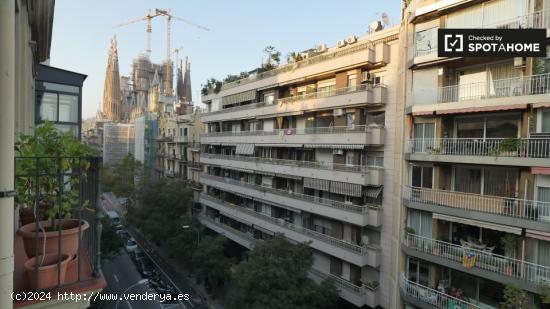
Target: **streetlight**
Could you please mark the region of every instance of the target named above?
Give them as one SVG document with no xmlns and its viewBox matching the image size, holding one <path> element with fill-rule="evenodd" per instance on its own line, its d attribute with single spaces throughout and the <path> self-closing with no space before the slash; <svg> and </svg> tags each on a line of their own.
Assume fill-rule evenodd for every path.
<svg viewBox="0 0 550 309">
<path fill-rule="evenodd" d="M 197 248 L 200 242 L 200 231 L 201 230 L 197 229 Z M 187 225 L 182 225 L 182 229 L 186 230 L 187 229 L 191 229 L 191 226 Z"/>
<path fill-rule="evenodd" d="M 148 282 L 148 279 L 142 279 L 132 285 L 122 292 L 123 296 L 125 294 L 131 289 L 137 286 Z M 115 308 L 115 309 L 118 308 L 119 301 L 123 298 L 119 298 L 116 303 Z M 127 298 L 126 301 L 128 304 L 131 309 L 131 306 Z"/>
</svg>

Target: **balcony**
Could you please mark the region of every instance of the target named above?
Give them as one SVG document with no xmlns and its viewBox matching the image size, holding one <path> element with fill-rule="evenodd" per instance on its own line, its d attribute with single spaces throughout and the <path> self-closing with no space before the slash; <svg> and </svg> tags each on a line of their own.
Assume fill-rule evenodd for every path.
<svg viewBox="0 0 550 309">
<path fill-rule="evenodd" d="M 99 178 L 101 158 L 83 157 L 16 157 L 15 162 L 16 168 L 15 181 L 17 190 L 16 203 L 19 209 L 21 225 L 14 238 L 14 284 L 13 289 L 14 293 L 49 292 L 52 296 L 52 301 L 28 298 L 14 301 L 14 307 L 47 307 L 68 306 L 62 301 L 53 300 L 58 293 L 90 294 L 99 292 L 107 285 L 101 271 L 100 236 L 102 211 L 98 204 L 99 188 Z M 79 307 L 87 306 L 85 297 Z M 70 219 L 65 217 L 70 214 Z M 42 262 L 33 263 L 37 260 Z"/>
<path fill-rule="evenodd" d="M 444 87 L 437 87 L 437 93 L 436 102 L 414 102 L 412 109 L 412 113 L 431 113 L 434 111 L 441 114 L 449 113 L 452 109 L 453 112 L 463 112 L 502 110 L 504 107 L 513 108 L 527 108 L 526 104 L 547 102 L 549 98 L 550 88 L 550 73 L 544 74 L 514 77 L 503 79 L 481 82 L 448 86 Z"/>
<path fill-rule="evenodd" d="M 442 308 L 440 309 L 455 308 L 480 309 L 480 307 L 464 300 L 461 300 L 449 295 L 414 282 L 409 280 L 402 274 L 400 281 L 401 295 L 406 302 L 414 305 L 423 309 Z"/>
<path fill-rule="evenodd" d="M 193 151 L 199 151 L 200 149 L 200 143 L 196 142 L 192 141 L 194 142 L 190 142 L 187 144 L 190 150 Z"/>
<path fill-rule="evenodd" d="M 226 191 L 242 194 L 258 199 L 267 203 L 277 203 L 283 205 L 290 205 L 294 208 L 301 210 L 347 222 L 361 226 L 369 225 L 374 226 L 380 226 L 382 221 L 380 207 L 376 205 L 356 205 L 349 203 L 332 200 L 294 192 L 267 187 L 237 180 L 201 173 L 201 183 L 207 185 Z"/>
<path fill-rule="evenodd" d="M 308 177 L 367 185 L 373 185 L 378 186 L 383 185 L 383 168 L 379 167 L 371 167 L 356 165 L 338 164 L 330 162 L 324 162 L 293 160 L 278 159 L 244 156 L 236 156 L 217 154 L 202 153 L 200 159 L 202 163 L 207 164 L 221 165 L 228 168 L 232 168 L 263 171 L 268 172 L 272 172 L 275 165 L 278 173 L 303 177 Z"/>
<path fill-rule="evenodd" d="M 550 138 L 544 138 L 440 138 L 436 139 L 426 138 L 408 140 L 408 160 L 419 161 L 484 164 L 491 165 L 498 164 L 512 166 L 524 166 L 528 167 L 535 166 L 550 167 Z"/>
<path fill-rule="evenodd" d="M 506 284 L 515 284 L 527 290 L 534 292 L 540 284 L 546 284 L 550 283 L 550 267 L 543 266 L 525 261 L 490 253 L 490 252 L 423 237 L 418 235 L 406 234 L 402 242 L 405 253 L 438 264 L 445 265 L 452 268 Z M 476 257 L 471 260 L 467 261 L 466 254 Z"/>
<path fill-rule="evenodd" d="M 202 170 L 202 166 L 201 163 L 193 161 L 189 162 L 188 161 L 188 165 L 191 169 L 198 170 Z"/>
<path fill-rule="evenodd" d="M 298 242 L 311 242 L 309 246 L 318 250 L 340 258 L 356 265 L 363 266 L 368 265 L 374 267 L 378 267 L 380 263 L 380 251 L 378 247 L 354 244 L 341 239 L 335 238 L 285 221 L 250 209 L 226 202 L 204 193 L 200 195 L 200 202 L 205 205 L 220 211 L 222 215 L 226 215 L 233 218 L 241 218 L 245 221 L 264 228 L 274 232 L 284 234 L 286 237 Z"/>
<path fill-rule="evenodd" d="M 343 278 L 322 272 L 322 271 L 312 268 L 309 272 L 310 276 L 315 282 L 319 283 L 324 280 L 330 278 L 334 280 L 335 285 L 339 290 L 342 298 L 358 306 L 368 305 L 374 308 L 379 305 L 379 287 L 358 286 Z M 252 249 L 254 243 L 262 240 L 254 238 L 252 234 L 235 229 L 205 215 L 199 215 L 198 217 L 201 222 L 210 229 L 232 240 L 249 249 Z"/>
<path fill-rule="evenodd" d="M 261 102 L 214 111 L 201 116 L 201 121 L 207 123 L 207 122 L 224 121 L 234 119 L 243 119 L 260 117 L 264 118 L 277 117 L 277 115 L 289 113 L 296 114 L 302 114 L 306 111 L 311 110 L 342 108 L 357 105 L 379 105 L 387 103 L 387 87 L 384 85 L 373 86 L 369 84 L 361 84 L 361 85 L 336 89 L 318 91 L 301 95 L 288 97 L 279 99 L 271 104 Z"/>
<path fill-rule="evenodd" d="M 540 230 L 550 232 L 550 203 L 546 202 L 504 197 L 475 194 L 469 193 L 404 186 L 403 198 L 407 207 L 448 215 L 480 220 L 506 225 Z"/>
<path fill-rule="evenodd" d="M 365 285 L 359 286 L 341 277 L 326 273 L 312 267 L 309 273 L 311 278 L 318 283 L 327 279 L 332 279 L 340 292 L 341 297 L 358 307 L 363 307 L 365 304 L 371 308 L 377 308 L 380 304 L 380 299 L 379 287 L 370 287 Z"/>
<path fill-rule="evenodd" d="M 192 180 L 188 182 L 190 186 L 193 190 L 202 191 L 203 187 L 201 183 L 199 182 L 197 182 Z"/>
<path fill-rule="evenodd" d="M 356 145 L 384 145 L 385 128 L 380 126 L 373 126 L 357 125 L 359 126 L 325 127 L 319 127 L 298 129 L 294 128 L 281 129 L 277 129 L 270 131 L 257 130 L 257 131 L 220 132 L 206 133 L 202 135 L 201 140 L 203 144 L 228 143 L 247 143 L 256 144 L 259 146 L 273 144 L 294 144 L 298 147 L 302 147 L 305 143 L 308 147 L 314 148 L 317 144 Z"/>
</svg>

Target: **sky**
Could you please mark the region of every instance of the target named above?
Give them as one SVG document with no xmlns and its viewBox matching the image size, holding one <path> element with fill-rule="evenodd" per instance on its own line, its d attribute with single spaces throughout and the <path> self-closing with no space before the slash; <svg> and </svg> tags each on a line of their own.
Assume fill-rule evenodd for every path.
<svg viewBox="0 0 550 309">
<path fill-rule="evenodd" d="M 353 35 L 360 36 L 365 34 L 370 23 L 380 19 L 380 13 L 387 12 L 393 25 L 399 23 L 401 0 L 351 0 L 343 1 L 309 0 L 300 1 L 290 0 L 271 1 L 249 0 L 224 1 L 220 0 L 96 0 L 92 1 L 56 0 L 50 65 L 88 75 L 83 88 L 83 119 L 94 116 L 101 105 L 110 38 L 116 34 L 118 43 L 119 71 L 121 75 L 130 75 L 132 60 L 146 49 L 146 22 L 142 21 L 124 27 L 114 28 L 118 24 L 145 16 L 150 8 L 170 9 L 173 15 L 207 27 L 211 31 L 205 31 L 172 19 L 171 48 L 183 47 L 180 59 L 188 55 L 191 65 L 193 100 L 197 103 L 200 99 L 200 87 L 210 76 L 222 80 L 227 74 L 236 74 L 259 67 L 264 56 L 263 49 L 270 44 L 281 52 L 283 57 L 290 52 L 304 50 L 323 43 L 330 47 L 335 45 L 337 41 Z M 166 56 L 166 20 L 157 16 L 152 23 L 152 60 L 159 64 Z"/>
</svg>

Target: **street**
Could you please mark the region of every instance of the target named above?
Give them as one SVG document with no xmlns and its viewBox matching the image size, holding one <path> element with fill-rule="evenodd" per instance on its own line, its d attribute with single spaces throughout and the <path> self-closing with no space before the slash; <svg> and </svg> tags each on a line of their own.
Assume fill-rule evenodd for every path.
<svg viewBox="0 0 550 309">
<path fill-rule="evenodd" d="M 162 304 L 157 301 L 143 301 L 135 300 L 128 303 L 125 301 L 120 301 L 117 307 L 115 303 L 106 305 L 106 308 L 173 308 L 189 308 L 206 309 L 210 308 L 194 290 L 188 284 L 186 278 L 161 256 L 156 251 L 138 232 L 127 226 L 127 231 L 136 241 L 138 245 L 149 259 L 150 259 L 162 281 L 174 287 L 177 293 L 184 294 L 189 294 L 190 301 L 183 301 L 183 303 Z M 147 291 L 154 293 L 156 292 L 146 284 L 138 284 L 139 281 L 143 279 L 134 262 L 128 253 L 124 249 L 121 254 L 112 260 L 105 263 L 103 271 L 109 286 L 104 290 L 105 294 L 110 292 L 122 294 L 126 289 L 131 288 L 125 293 L 143 293 Z M 102 201 L 103 207 L 107 210 L 115 210 L 121 213 L 119 208 L 117 199 L 112 195 L 102 195 L 105 197 Z"/>
</svg>

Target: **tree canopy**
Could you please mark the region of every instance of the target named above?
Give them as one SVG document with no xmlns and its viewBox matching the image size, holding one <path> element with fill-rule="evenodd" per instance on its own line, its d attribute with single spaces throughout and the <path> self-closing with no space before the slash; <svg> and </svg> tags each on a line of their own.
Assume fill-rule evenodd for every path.
<svg viewBox="0 0 550 309">
<path fill-rule="evenodd" d="M 103 192 L 112 192 L 117 196 L 135 200 L 138 185 L 136 179 L 140 173 L 142 164 L 134 158 L 132 154 L 128 153 L 119 164 L 104 166 L 102 171 L 101 186 Z"/>
<path fill-rule="evenodd" d="M 219 236 L 207 236 L 202 239 L 198 247 L 193 254 L 192 260 L 193 262 L 193 270 L 197 277 L 207 282 L 216 289 L 223 286 L 224 282 L 230 277 L 230 269 L 236 262 L 235 260 L 225 256 L 224 249 L 227 241 L 224 237 L 217 235 Z"/>
<path fill-rule="evenodd" d="M 311 250 L 306 244 L 291 244 L 282 236 L 277 235 L 271 239 L 263 242 L 259 242 L 249 254 L 249 259 L 234 267 L 232 281 L 234 290 L 230 295 L 230 308 L 235 309 L 245 308 L 256 309 L 284 309 L 288 308 L 303 309 L 317 309 L 334 308 L 338 299 L 338 292 L 331 281 L 326 281 L 318 285 L 308 277 L 308 271 L 314 262 Z"/>
</svg>

